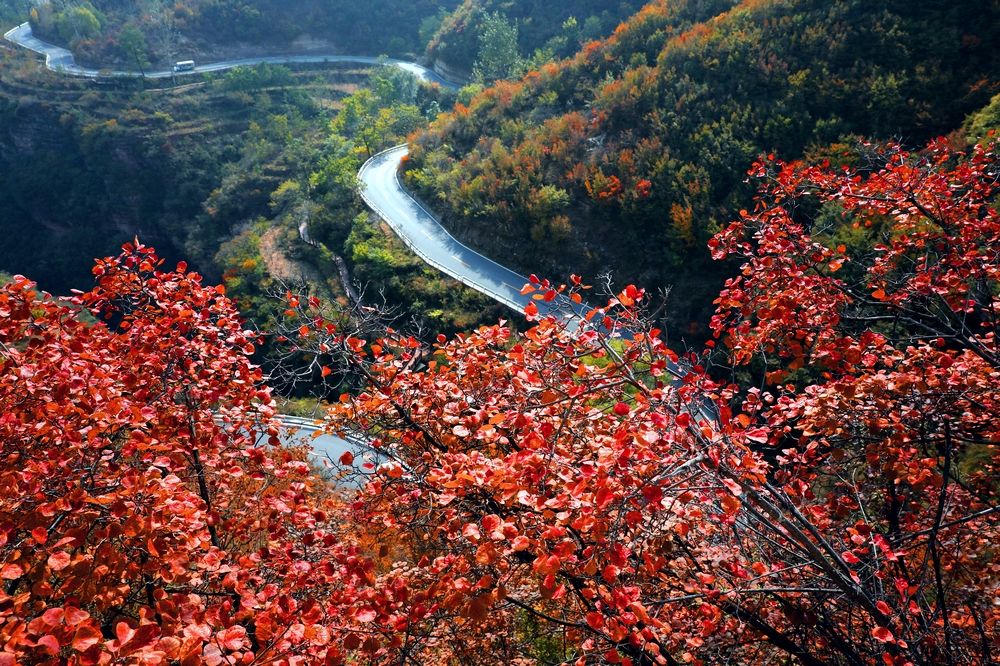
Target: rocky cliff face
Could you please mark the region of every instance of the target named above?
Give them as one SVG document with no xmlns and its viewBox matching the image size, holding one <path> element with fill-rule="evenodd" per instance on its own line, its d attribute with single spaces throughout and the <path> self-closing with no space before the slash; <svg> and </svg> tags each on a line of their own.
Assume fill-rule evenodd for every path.
<svg viewBox="0 0 1000 666">
<path fill-rule="evenodd" d="M 142 134 L 119 126 L 115 120 L 85 125 L 73 108 L 24 96 L 16 99 L 0 96 L 0 239 L 0 264 L 10 271 L 33 275 L 43 289 L 61 293 L 82 286 L 93 257 L 114 254 L 123 242 L 136 236 L 169 252 L 172 244 L 159 227 L 156 210 L 161 209 L 168 161 Z"/>
<path fill-rule="evenodd" d="M 15 103 L 10 103 L 1 116 L 4 122 L 0 126 L 0 160 L 9 161 L 19 156 L 26 156 L 41 150 L 58 151 L 66 150 L 72 142 L 66 128 L 61 124 L 49 105 L 40 102 L 30 97 L 23 97 Z"/>
<path fill-rule="evenodd" d="M 131 235 L 153 233 L 143 223 L 141 212 L 148 197 L 153 195 L 146 183 L 151 172 L 160 171 L 161 165 L 142 154 L 143 144 L 124 132 L 116 131 L 116 123 L 95 127 L 79 127 L 73 117 L 59 112 L 50 105 L 23 98 L 0 126 L 0 170 L 7 174 L 0 182 L 8 185 L 6 194 L 18 202 L 21 209 L 31 215 L 21 223 L 40 225 L 59 236 L 69 229 L 84 226 Z"/>
<path fill-rule="evenodd" d="M 450 66 L 441 59 L 435 59 L 431 66 L 432 70 L 440 76 L 455 83 L 463 84 L 471 80 L 472 72 L 456 66 Z"/>
</svg>

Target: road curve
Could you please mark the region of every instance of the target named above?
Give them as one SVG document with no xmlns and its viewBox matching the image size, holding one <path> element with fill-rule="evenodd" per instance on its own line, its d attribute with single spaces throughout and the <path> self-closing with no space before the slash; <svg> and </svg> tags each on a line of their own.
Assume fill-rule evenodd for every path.
<svg viewBox="0 0 1000 666">
<path fill-rule="evenodd" d="M 71 52 L 66 49 L 46 43 L 34 37 L 29 23 L 24 23 L 4 33 L 5 40 L 46 56 L 46 66 L 49 70 L 79 77 L 95 78 L 102 74 L 101 70 L 84 68 L 77 65 Z M 372 65 L 378 62 L 378 58 L 367 56 L 332 55 L 310 55 L 308 56 L 286 56 L 251 58 L 239 60 L 223 61 L 196 66 L 193 71 L 175 73 L 170 70 L 146 72 L 145 78 L 164 78 L 225 70 L 240 66 L 252 66 L 264 62 L 273 64 L 347 62 Z M 452 88 L 458 88 L 459 86 L 443 78 L 433 71 L 415 63 L 387 58 L 384 62 L 395 65 L 414 74 L 422 80 Z M 136 76 L 135 72 L 114 70 L 110 72 L 110 76 Z"/>
<path fill-rule="evenodd" d="M 409 248 L 430 265 L 465 284 L 518 311 L 522 310 L 530 301 L 530 296 L 521 295 L 520 289 L 528 282 L 526 278 L 477 253 L 460 243 L 443 228 L 434 215 L 406 191 L 399 181 L 397 168 L 408 151 L 406 145 L 400 145 L 375 155 L 362 166 L 358 176 L 361 183 L 361 195 L 367 205 L 380 215 Z"/>
</svg>

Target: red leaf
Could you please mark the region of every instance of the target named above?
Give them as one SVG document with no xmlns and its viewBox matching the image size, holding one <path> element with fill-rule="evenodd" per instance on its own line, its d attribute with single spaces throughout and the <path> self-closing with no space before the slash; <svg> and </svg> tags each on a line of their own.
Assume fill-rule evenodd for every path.
<svg viewBox="0 0 1000 666">
<path fill-rule="evenodd" d="M 50 626 L 56 626 L 62 623 L 62 621 L 65 615 L 65 611 L 61 608 L 49 608 L 42 615 L 43 621 Z"/>
<path fill-rule="evenodd" d="M 598 491 L 596 495 L 595 500 L 598 508 L 602 509 L 615 498 L 615 493 L 606 486 L 602 486 Z"/>
<path fill-rule="evenodd" d="M 20 565 L 14 563 L 10 563 L 3 566 L 2 570 L 0 570 L 0 578 L 7 580 L 14 580 L 18 579 L 23 575 L 24 571 Z"/>
<path fill-rule="evenodd" d="M 68 626 L 72 627 L 78 625 L 86 620 L 90 617 L 89 613 L 78 608 L 70 606 L 68 606 L 64 609 L 65 613 L 65 621 Z"/>
<path fill-rule="evenodd" d="M 224 647 L 229 650 L 240 650 L 246 642 L 246 629 L 240 625 L 235 625 L 223 631 L 221 638 Z"/>
<path fill-rule="evenodd" d="M 73 649 L 79 652 L 83 652 L 95 645 L 104 638 L 101 631 L 91 624 L 80 625 L 74 635 L 72 645 Z"/>
<path fill-rule="evenodd" d="M 59 643 L 55 636 L 48 634 L 38 639 L 37 643 L 39 647 L 42 647 L 47 654 L 54 655 L 58 653 L 60 649 Z"/>
<path fill-rule="evenodd" d="M 502 522 L 499 516 L 493 514 L 489 514 L 482 519 L 482 527 L 486 532 L 491 533 L 501 526 Z"/>
<path fill-rule="evenodd" d="M 600 631 L 604 629 L 605 621 L 603 614 L 596 612 L 591 612 L 586 615 L 586 620 L 589 627 L 595 631 Z"/>
<path fill-rule="evenodd" d="M 884 643 L 891 642 L 895 642 L 893 635 L 887 628 L 881 627 L 877 627 L 872 630 L 872 636 L 878 640 Z"/>
<path fill-rule="evenodd" d="M 662 489 L 658 486 L 652 485 L 647 485 L 642 488 L 641 492 L 644 498 L 649 502 L 654 504 L 658 504 L 662 501 L 663 495 Z"/>
<path fill-rule="evenodd" d="M 722 482 L 731 493 L 735 496 L 740 496 L 743 491 L 741 486 L 737 482 L 732 479 L 728 478 L 723 478 Z"/>
<path fill-rule="evenodd" d="M 115 629 L 115 634 L 122 645 L 132 638 L 134 631 L 126 622 L 122 621 L 116 624 Z"/>
<path fill-rule="evenodd" d="M 144 624 L 137 628 L 131 635 L 128 641 L 121 646 L 120 651 L 120 656 L 126 656 L 142 649 L 152 644 L 160 635 L 160 629 L 159 625 L 153 624 Z"/>
</svg>

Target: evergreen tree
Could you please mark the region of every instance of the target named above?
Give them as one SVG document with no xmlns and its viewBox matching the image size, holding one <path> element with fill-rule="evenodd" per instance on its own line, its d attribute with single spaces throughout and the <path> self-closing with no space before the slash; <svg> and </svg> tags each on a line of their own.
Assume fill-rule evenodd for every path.
<svg viewBox="0 0 1000 666">
<path fill-rule="evenodd" d="M 144 77 L 144 68 L 150 64 L 146 54 L 148 47 L 143 34 L 138 28 L 133 25 L 128 25 L 122 31 L 119 36 L 118 43 L 120 51 L 124 56 L 130 70 L 137 68 Z"/>
<path fill-rule="evenodd" d="M 503 14 L 495 12 L 484 17 L 484 29 L 479 40 L 478 58 L 473 68 L 473 77 L 477 82 L 488 83 L 498 80 L 505 80 L 517 77 L 522 69 L 522 61 L 518 51 L 518 33 L 516 25 L 511 25 Z"/>
</svg>

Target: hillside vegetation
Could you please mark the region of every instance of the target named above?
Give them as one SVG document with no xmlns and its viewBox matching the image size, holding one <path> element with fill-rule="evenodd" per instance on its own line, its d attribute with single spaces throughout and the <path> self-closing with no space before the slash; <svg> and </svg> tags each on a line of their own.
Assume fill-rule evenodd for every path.
<svg viewBox="0 0 1000 666">
<path fill-rule="evenodd" d="M 242 45 L 258 54 L 264 50 L 280 53 L 306 50 L 378 56 L 384 54 L 396 56 L 421 52 L 426 44 L 421 38 L 419 28 L 423 20 L 454 8 L 457 0 L 377 0 L 361 3 L 344 0 L 280 2 L 276 0 L 182 0 L 175 2 L 136 3 L 124 0 L 95 0 L 81 3 L 51 0 L 39 4 L 29 12 L 33 28 L 39 36 L 71 48 L 81 62 L 93 67 L 131 67 L 139 71 L 139 58 L 164 65 L 173 60 L 185 58 L 206 59 L 217 53 L 241 54 L 233 50 Z"/>
<path fill-rule="evenodd" d="M 712 299 L 728 267 L 709 264 L 706 240 L 742 208 L 752 207 L 753 189 L 744 183 L 746 169 L 758 154 L 772 152 L 788 160 L 808 154 L 838 156 L 859 137 L 898 137 L 910 144 L 957 129 L 968 114 L 987 103 L 1000 80 L 1000 7 L 986 0 L 959 3 L 889 0 L 756 0 L 741 3 L 659 0 L 651 3 L 603 42 L 590 44 L 572 60 L 530 72 L 521 81 L 497 83 L 411 139 L 411 158 L 405 166 L 407 182 L 443 213 L 454 232 L 502 262 L 556 276 L 612 271 L 617 279 L 653 286 L 675 285 L 669 311 L 672 331 L 690 331 L 708 319 Z M 692 26 L 693 21 L 715 13 L 719 15 Z"/>
<path fill-rule="evenodd" d="M 60 295 L 90 285 L 93 257 L 110 255 L 134 236 L 156 243 L 169 260 L 182 259 L 212 280 L 224 280 L 246 316 L 264 328 L 272 323 L 276 306 L 267 294 L 282 283 L 308 283 L 308 290 L 326 299 L 346 298 L 338 257 L 359 285 L 371 284 L 365 301 L 381 304 L 383 299 L 401 315 L 417 317 L 430 333 L 458 331 L 502 315 L 503 309 L 424 264 L 367 213 L 355 190 L 357 169 L 370 152 L 397 143 L 425 120 L 428 107 L 451 104 L 441 89 L 418 86 L 415 77 L 393 66 L 362 70 L 349 66 L 272 67 L 238 68 L 223 75 L 176 88 L 142 90 L 53 77 L 12 56 L 0 64 L 0 210 L 0 267 L 7 272 L 36 275 L 41 288 Z"/>
<path fill-rule="evenodd" d="M 596 0 L 570 0 L 559 2 L 548 2 L 541 0 L 517 0 L 513 2 L 500 2 L 496 0 L 467 0 L 445 17 L 428 45 L 427 60 L 435 64 L 441 64 L 455 72 L 470 74 L 477 57 L 484 28 L 484 17 L 496 12 L 517 26 L 518 32 L 518 45 L 522 56 L 531 57 L 539 50 L 538 59 L 564 58 L 571 56 L 584 44 L 611 34 L 619 24 L 638 10 L 643 4 L 638 0 L 624 0 L 618 4 Z"/>
</svg>

